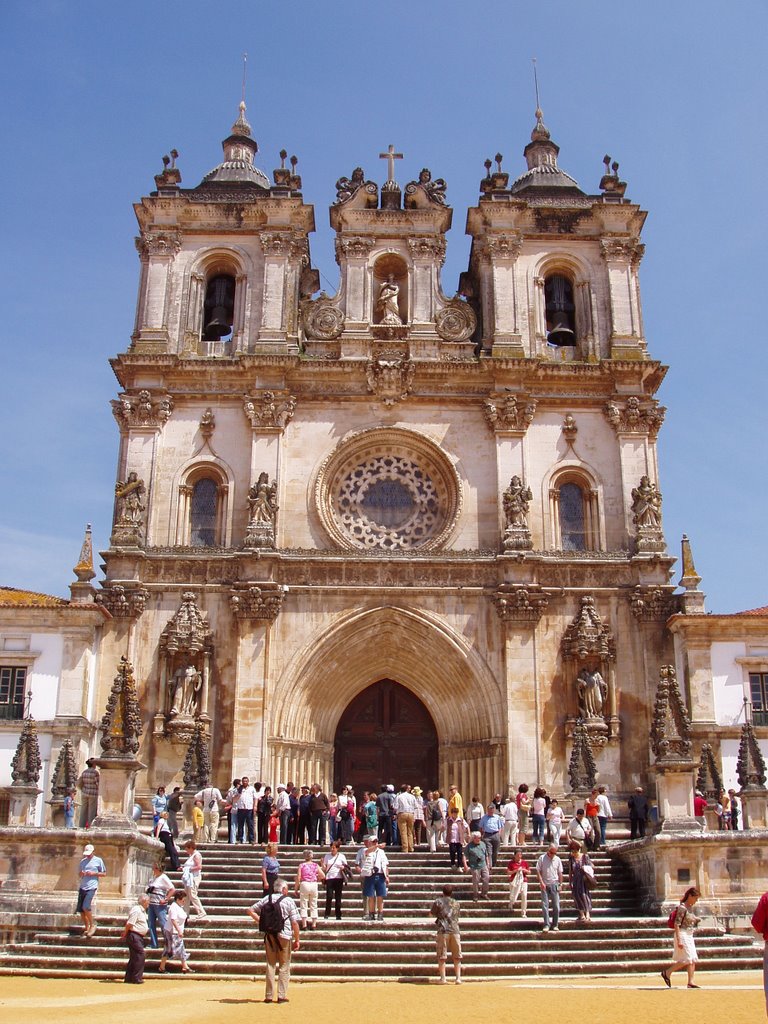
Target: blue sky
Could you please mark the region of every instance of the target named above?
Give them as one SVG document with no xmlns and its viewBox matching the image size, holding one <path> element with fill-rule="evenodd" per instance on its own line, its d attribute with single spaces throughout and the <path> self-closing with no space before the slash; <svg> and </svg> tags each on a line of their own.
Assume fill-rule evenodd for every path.
<svg viewBox="0 0 768 1024">
<path fill-rule="evenodd" d="M 256 163 L 270 175 L 282 147 L 298 156 L 306 200 L 314 204 L 318 229 L 311 252 L 329 293 L 338 279 L 326 209 L 335 198 L 334 182 L 360 163 L 374 180 L 385 180 L 378 154 L 391 142 L 406 156 L 397 170 L 402 185 L 427 166 L 446 179 L 454 217 L 443 281 L 450 294 L 467 262 L 466 208 L 476 203 L 484 159 L 500 151 L 513 177 L 524 167 L 522 152 L 533 124 L 532 56 L 537 56 L 545 121 L 561 148 L 560 163 L 588 191 L 597 191 L 604 152 L 619 160 L 630 198 L 649 211 L 641 276 L 646 331 L 652 355 L 671 367 L 659 397 L 669 410 L 659 439 L 665 534 L 675 554 L 683 531 L 689 534 L 710 610 L 727 613 L 768 603 L 765 511 L 768 497 L 765 396 L 768 347 L 765 324 L 766 8 L 765 2 L 605 4 L 542 2 L 537 5 L 403 2 L 343 4 L 210 2 L 108 4 L 7 0 L 0 12 L 0 82 L 4 96 L 2 184 L 0 454 L 4 498 L 0 522 L 0 583 L 66 595 L 86 521 L 93 522 L 96 548 L 108 543 L 118 435 L 108 404 L 119 390 L 107 360 L 130 343 L 138 278 L 133 203 L 151 190 L 164 153 L 176 146 L 185 186 L 195 185 L 220 160 L 220 144 L 238 112 L 243 52 L 248 51 L 247 112 L 260 148 Z"/>
</svg>

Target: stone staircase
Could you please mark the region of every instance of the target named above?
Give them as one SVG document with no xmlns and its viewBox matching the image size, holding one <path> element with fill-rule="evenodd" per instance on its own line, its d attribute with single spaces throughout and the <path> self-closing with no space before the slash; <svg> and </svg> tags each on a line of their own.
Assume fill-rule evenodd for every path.
<svg viewBox="0 0 768 1024">
<path fill-rule="evenodd" d="M 671 933 L 663 918 L 640 915 L 631 878 L 622 864 L 604 852 L 592 855 L 600 887 L 593 893 L 593 923 L 579 925 L 567 883 L 563 886 L 562 913 L 559 933 L 542 934 L 539 886 L 529 884 L 528 918 L 509 917 L 504 851 L 492 876 L 489 902 L 472 903 L 469 876 L 450 870 L 447 852 L 406 854 L 389 850 L 391 885 L 383 922 L 364 923 L 361 891 L 357 879 L 343 889 L 342 921 L 323 920 L 324 892 L 321 886 L 319 928 L 302 933 L 302 950 L 294 956 L 292 974 L 294 978 L 344 980 L 427 979 L 435 976 L 434 925 L 427 909 L 444 884 L 451 882 L 462 905 L 461 926 L 466 979 L 486 977 L 498 980 L 536 975 L 563 975 L 656 972 L 671 959 Z M 187 926 L 186 943 L 195 977 L 226 979 L 261 974 L 263 960 L 262 938 L 244 910 L 261 896 L 260 872 L 262 849 L 217 844 L 201 847 L 205 870 L 200 896 L 209 916 L 203 924 Z M 0 954 L 0 975 L 23 974 L 40 977 L 121 978 L 128 955 L 120 940 L 124 920 L 98 916 L 99 929 L 94 939 L 84 939 L 80 925 L 66 930 L 41 930 L 30 936 L 31 941 L 10 943 Z M 696 938 L 702 969 L 760 968 L 763 959 L 748 936 L 728 935 L 705 917 Z M 301 857 L 301 848 L 283 847 L 280 854 L 281 873 L 292 881 Z M 147 949 L 147 976 L 156 974 L 160 952 Z M 526 847 L 526 858 L 531 865 L 543 848 Z M 171 963 L 168 974 L 175 974 L 179 967 Z"/>
</svg>

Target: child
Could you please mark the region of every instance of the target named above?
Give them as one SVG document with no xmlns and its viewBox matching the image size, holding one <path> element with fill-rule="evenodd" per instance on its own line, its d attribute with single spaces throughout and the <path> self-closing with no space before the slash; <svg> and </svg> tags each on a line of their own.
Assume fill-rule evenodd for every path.
<svg viewBox="0 0 768 1024">
<path fill-rule="evenodd" d="M 204 815 L 202 801 L 195 801 L 192 817 L 193 815 L 194 838 L 196 843 L 200 842 L 204 842 Z"/>
<path fill-rule="evenodd" d="M 277 843 L 279 838 L 280 820 L 279 813 L 275 807 L 272 811 L 269 821 L 269 834 L 268 838 L 270 843 Z"/>
<path fill-rule="evenodd" d="M 75 827 L 74 821 L 75 813 L 75 802 L 74 798 L 75 794 L 75 789 L 69 789 L 64 800 L 63 808 L 65 821 L 65 828 L 72 829 Z"/>
</svg>

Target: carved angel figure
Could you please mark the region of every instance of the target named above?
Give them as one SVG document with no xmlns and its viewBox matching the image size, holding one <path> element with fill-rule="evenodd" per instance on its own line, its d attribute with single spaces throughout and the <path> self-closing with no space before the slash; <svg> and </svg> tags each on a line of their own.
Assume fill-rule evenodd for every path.
<svg viewBox="0 0 768 1024">
<path fill-rule="evenodd" d="M 586 719 L 603 717 L 605 713 L 604 709 L 607 701 L 608 690 L 607 685 L 600 672 L 596 669 L 591 672 L 585 668 L 579 673 L 577 681 L 579 712 Z"/>
<path fill-rule="evenodd" d="M 659 528 L 661 524 L 661 509 L 662 497 L 656 486 L 652 484 L 648 476 L 643 475 L 638 488 L 633 488 L 631 494 L 633 502 L 632 506 L 633 520 L 636 526 L 641 527 Z"/>
<path fill-rule="evenodd" d="M 142 524 L 142 514 L 145 510 L 145 506 L 141 500 L 145 492 L 144 481 L 138 478 L 137 472 L 130 472 L 126 480 L 117 482 L 115 486 L 116 508 L 116 525 L 127 526 L 138 526 Z"/>
<path fill-rule="evenodd" d="M 376 307 L 377 311 L 381 318 L 380 323 L 384 325 L 402 326 L 402 321 L 400 317 L 398 304 L 399 288 L 392 273 L 381 287 Z"/>
<path fill-rule="evenodd" d="M 259 477 L 257 483 L 250 488 L 248 495 L 249 517 L 249 525 L 260 524 L 274 525 L 278 509 L 277 498 L 277 487 L 276 480 L 269 484 L 269 477 L 266 472 L 262 472 Z"/>
<path fill-rule="evenodd" d="M 509 486 L 503 495 L 503 506 L 507 526 L 526 526 L 529 505 L 533 497 L 531 490 L 523 485 L 521 478 L 516 475 L 511 478 Z"/>
<path fill-rule="evenodd" d="M 423 168 L 420 172 L 418 182 L 433 201 L 445 205 L 445 200 L 446 184 L 445 180 L 441 178 L 432 180 L 431 171 L 427 168 Z"/>
<path fill-rule="evenodd" d="M 364 183 L 365 178 L 363 169 L 358 167 L 353 170 L 351 178 L 341 177 L 336 183 L 337 196 L 336 203 L 342 203 L 351 198 Z"/>
<path fill-rule="evenodd" d="M 191 664 L 177 669 L 171 681 L 170 714 L 194 717 L 198 709 L 199 694 L 202 687 L 202 674 Z"/>
</svg>

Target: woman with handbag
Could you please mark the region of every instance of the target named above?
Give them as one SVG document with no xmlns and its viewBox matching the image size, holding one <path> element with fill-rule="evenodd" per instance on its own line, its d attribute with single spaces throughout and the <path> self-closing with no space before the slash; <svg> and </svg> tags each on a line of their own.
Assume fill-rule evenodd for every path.
<svg viewBox="0 0 768 1024">
<path fill-rule="evenodd" d="M 588 855 L 582 851 L 581 845 L 574 842 L 570 847 L 569 879 L 575 905 L 578 912 L 578 921 L 587 922 L 591 921 L 592 902 L 590 892 L 596 883 L 594 867 Z"/>
<path fill-rule="evenodd" d="M 352 876 L 346 857 L 341 851 L 342 841 L 337 838 L 332 842 L 329 853 L 324 856 L 322 863 L 322 868 L 325 873 L 326 901 L 324 917 L 328 919 L 331 915 L 331 905 L 335 903 L 335 916 L 337 920 L 341 920 L 341 904 L 342 890 L 345 883 Z"/>
</svg>

